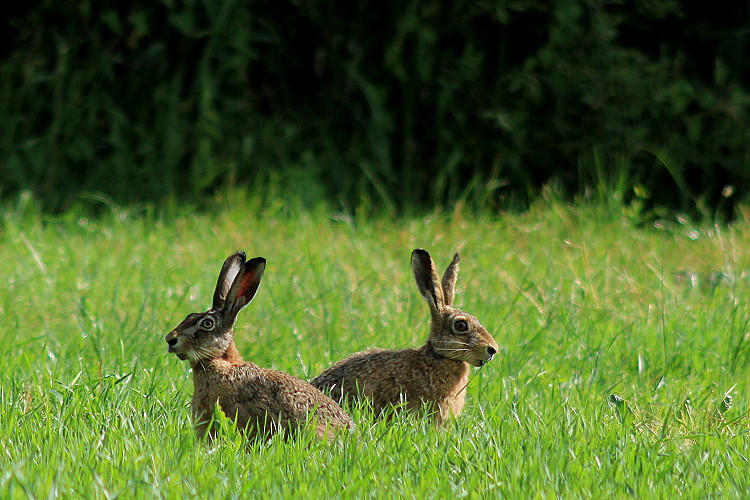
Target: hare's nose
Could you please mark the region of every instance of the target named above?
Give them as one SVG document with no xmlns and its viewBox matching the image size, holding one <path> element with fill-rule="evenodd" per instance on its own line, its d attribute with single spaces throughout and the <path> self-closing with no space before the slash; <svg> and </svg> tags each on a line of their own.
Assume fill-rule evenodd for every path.
<svg viewBox="0 0 750 500">
<path fill-rule="evenodd" d="M 165 335 L 165 340 L 168 344 L 170 347 L 175 345 L 177 343 L 177 339 L 178 335 L 173 331 L 170 331 L 169 333 Z"/>
<path fill-rule="evenodd" d="M 496 354 L 497 350 L 494 348 L 490 346 L 487 346 L 486 349 L 487 355 L 491 358 Z"/>
</svg>

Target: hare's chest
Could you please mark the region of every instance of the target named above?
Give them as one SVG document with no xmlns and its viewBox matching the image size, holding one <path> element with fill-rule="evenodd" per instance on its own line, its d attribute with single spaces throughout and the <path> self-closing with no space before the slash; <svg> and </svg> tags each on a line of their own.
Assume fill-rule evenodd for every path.
<svg viewBox="0 0 750 500">
<path fill-rule="evenodd" d="M 434 394 L 436 402 L 439 408 L 440 420 L 446 421 L 459 416 L 465 403 L 466 395 L 466 388 L 468 384 L 468 369 L 461 365 L 458 370 L 448 376 L 442 377 L 437 380 Z"/>
<path fill-rule="evenodd" d="M 194 392 L 192 400 L 192 406 L 193 414 L 197 423 L 211 419 L 214 413 L 217 404 L 225 414 L 231 414 L 231 402 L 233 398 L 235 382 L 233 377 L 229 377 L 224 374 L 203 373 L 194 378 Z"/>
<path fill-rule="evenodd" d="M 465 386 L 455 386 L 451 392 L 445 396 L 439 404 L 441 416 L 446 420 L 452 416 L 455 417 L 459 416 L 462 411 L 465 401 L 466 393 Z"/>
<path fill-rule="evenodd" d="M 248 420 L 252 420 L 255 413 L 263 414 L 269 405 L 267 400 L 273 392 L 264 386 L 253 371 L 239 367 L 235 370 L 211 376 L 205 376 L 195 381 L 195 390 L 192 402 L 193 413 L 197 423 L 209 421 L 214 415 L 217 406 L 229 419 L 237 421 L 238 426 L 244 427 Z"/>
<path fill-rule="evenodd" d="M 219 380 L 200 380 L 195 383 L 194 391 L 191 404 L 194 418 L 197 424 L 203 423 L 208 421 L 212 418 L 215 406 L 220 403 L 222 393 L 224 392 L 224 384 Z"/>
</svg>

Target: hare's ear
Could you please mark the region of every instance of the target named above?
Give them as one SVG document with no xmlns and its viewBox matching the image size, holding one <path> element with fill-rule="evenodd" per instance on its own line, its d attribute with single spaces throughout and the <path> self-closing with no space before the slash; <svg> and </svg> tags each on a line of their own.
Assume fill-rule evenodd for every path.
<svg viewBox="0 0 750 500">
<path fill-rule="evenodd" d="M 453 259 L 446 269 L 442 279 L 442 287 L 444 294 L 445 305 L 452 306 L 454 301 L 455 293 L 455 286 L 459 269 L 460 258 L 458 253 L 456 253 L 453 258 Z"/>
<path fill-rule="evenodd" d="M 428 252 L 422 249 L 416 249 L 412 252 L 411 261 L 411 266 L 419 291 L 427 302 L 433 315 L 441 313 L 445 307 L 445 303 L 444 294 L 433 262 Z"/>
<path fill-rule="evenodd" d="M 246 260 L 246 256 L 244 252 L 240 251 L 226 258 L 219 275 L 218 280 L 214 294 L 213 299 L 212 309 L 218 310 L 223 308 L 230 288 Z"/>
<path fill-rule="evenodd" d="M 229 325 L 233 324 L 239 311 L 251 302 L 255 295 L 259 287 L 266 263 L 266 259 L 260 257 L 256 257 L 245 263 L 237 274 L 229 290 L 227 295 L 223 313 L 225 325 Z"/>
</svg>

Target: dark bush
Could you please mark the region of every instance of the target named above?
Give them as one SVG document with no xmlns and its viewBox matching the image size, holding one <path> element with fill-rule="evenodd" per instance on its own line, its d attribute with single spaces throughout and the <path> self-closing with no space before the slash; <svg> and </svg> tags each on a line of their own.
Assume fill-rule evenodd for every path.
<svg viewBox="0 0 750 500">
<path fill-rule="evenodd" d="M 65 209 L 84 191 L 103 192 L 122 202 L 171 198 L 198 200 L 219 186 L 274 181 L 302 198 L 324 195 L 336 203 L 357 205 L 363 197 L 395 208 L 450 203 L 463 199 L 497 208 L 523 206 L 543 184 L 555 179 L 570 195 L 602 191 L 627 197 L 636 185 L 658 205 L 708 212 L 728 183 L 741 195 L 750 176 L 747 139 L 750 74 L 748 9 L 735 2 L 685 5 L 675 0 L 606 1 L 592 0 L 545 2 L 535 0 L 338 2 L 235 0 L 200 0 L 40 2 L 6 7 L 0 50 L 1 188 L 5 197 L 30 188 L 51 210 Z"/>
</svg>

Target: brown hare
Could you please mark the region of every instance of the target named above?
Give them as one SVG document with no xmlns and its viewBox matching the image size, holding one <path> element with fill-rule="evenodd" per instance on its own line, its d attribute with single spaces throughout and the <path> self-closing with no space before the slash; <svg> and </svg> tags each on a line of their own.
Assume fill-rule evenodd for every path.
<svg viewBox="0 0 750 500">
<path fill-rule="evenodd" d="M 353 426 L 351 419 L 335 402 L 308 383 L 284 373 L 263 368 L 242 359 L 235 345 L 232 328 L 240 310 L 249 304 L 258 290 L 266 261 L 261 256 L 247 261 L 244 252 L 237 252 L 226 259 L 220 272 L 211 309 L 202 313 L 191 313 L 173 330 L 166 335 L 168 351 L 177 355 L 182 360 L 189 360 L 193 373 L 194 392 L 192 400 L 192 410 L 198 436 L 203 437 L 207 431 L 212 438 L 215 430 L 209 428 L 216 402 L 225 415 L 236 422 L 237 427 L 249 437 L 268 436 L 277 432 L 287 433 L 309 423 L 315 426 L 316 435 L 331 437 L 338 430 Z"/>
<path fill-rule="evenodd" d="M 414 249 L 411 258 L 411 266 L 419 291 L 427 302 L 431 313 L 431 330 L 426 344 L 418 349 L 394 350 L 380 349 L 358 352 L 328 368 L 311 382 L 315 387 L 330 394 L 332 398 L 341 404 L 344 399 L 369 398 L 377 415 L 392 405 L 404 404 L 407 409 L 414 410 L 426 409 L 440 425 L 461 413 L 465 400 L 465 391 L 469 375 L 469 365 L 480 366 L 492 359 L 498 348 L 497 343 L 475 317 L 453 307 L 454 293 L 458 270 L 459 254 L 455 255 L 445 272 L 441 282 L 430 255 L 424 249 Z"/>
</svg>

